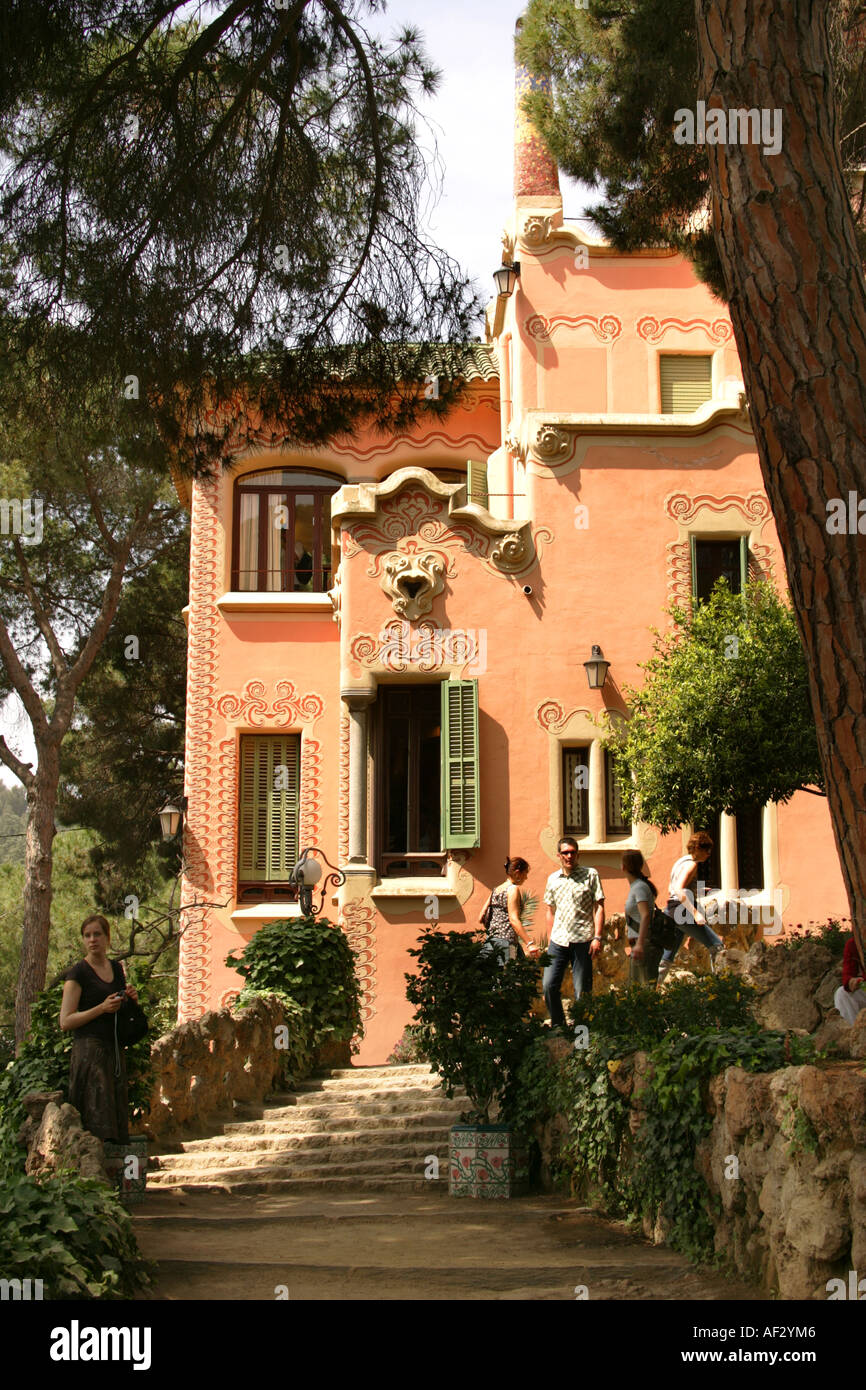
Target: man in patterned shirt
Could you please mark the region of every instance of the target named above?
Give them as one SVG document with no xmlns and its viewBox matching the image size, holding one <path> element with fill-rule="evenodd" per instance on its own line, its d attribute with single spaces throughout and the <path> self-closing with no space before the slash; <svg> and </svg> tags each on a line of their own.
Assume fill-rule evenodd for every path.
<svg viewBox="0 0 866 1390">
<path fill-rule="evenodd" d="M 561 868 L 548 878 L 544 898 L 547 907 L 548 951 L 551 961 L 543 974 L 543 992 L 553 1028 L 564 1027 L 565 1018 L 561 1000 L 561 984 L 567 964 L 571 962 L 575 1000 L 583 991 L 592 992 L 592 957 L 600 951 L 605 918 L 603 890 L 596 869 L 578 866 L 578 845 L 572 837 L 561 837 L 558 847 Z"/>
</svg>

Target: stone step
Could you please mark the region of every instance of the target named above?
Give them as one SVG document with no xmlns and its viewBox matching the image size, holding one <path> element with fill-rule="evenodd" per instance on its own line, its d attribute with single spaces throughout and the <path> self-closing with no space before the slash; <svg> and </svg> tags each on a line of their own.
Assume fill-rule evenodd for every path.
<svg viewBox="0 0 866 1390">
<path fill-rule="evenodd" d="M 305 1120 L 327 1120 L 339 1117 L 361 1119 L 367 1116 L 385 1115 L 406 1117 L 412 1115 L 422 1116 L 432 1113 L 458 1113 L 467 1106 L 466 1098 L 456 1096 L 450 1100 L 441 1093 L 421 1100 L 416 1099 L 410 1104 L 393 1097 L 388 1100 L 360 1101 L 350 1104 L 320 1103 L 302 1107 L 267 1107 L 256 1116 L 239 1120 L 225 1122 L 224 1127 L 227 1131 L 241 1125 L 246 1127 L 263 1124 L 270 1127 Z"/>
<path fill-rule="evenodd" d="M 261 1180 L 265 1172 L 269 1180 L 275 1179 L 305 1177 L 347 1177 L 368 1178 L 383 1174 L 392 1176 L 413 1175 L 423 1178 L 425 1166 L 424 1155 L 403 1157 L 371 1156 L 348 1161 L 342 1156 L 333 1163 L 312 1162 L 274 1163 L 272 1155 L 262 1155 L 263 1162 L 259 1164 L 249 1162 L 250 1155 L 245 1155 L 245 1165 L 230 1162 L 169 1167 L 148 1174 L 148 1185 L 158 1186 L 175 1185 L 182 1182 L 217 1181 L 235 1182 Z M 437 1154 L 440 1172 L 447 1171 L 447 1155 Z M 168 1156 L 180 1160 L 188 1156 Z M 237 1156 L 223 1155 L 228 1161 Z"/>
<path fill-rule="evenodd" d="M 402 1087 L 391 1087 L 386 1082 L 374 1081 L 359 1084 L 352 1081 L 316 1084 L 300 1083 L 295 1094 L 295 1105 L 301 1105 L 319 1099 L 333 1099 L 335 1103 L 344 1103 L 349 1100 L 425 1097 L 434 1094 L 442 1094 L 442 1089 L 438 1082 L 434 1083 L 413 1082 Z"/>
<path fill-rule="evenodd" d="M 242 1134 L 223 1135 L 181 1142 L 180 1153 L 192 1155 L 214 1152 L 270 1152 L 323 1149 L 329 1146 L 348 1147 L 372 1143 L 388 1146 L 411 1145 L 416 1146 L 443 1140 L 444 1125 L 420 1127 L 365 1128 L 323 1131 L 320 1126 L 300 1134 L 282 1132 L 274 1135 Z M 165 1154 L 166 1158 L 179 1156 L 175 1154 Z"/>
<path fill-rule="evenodd" d="M 427 1063 L 417 1063 L 396 1066 L 388 1065 L 382 1065 L 366 1067 L 358 1067 L 340 1068 L 314 1073 L 312 1079 L 321 1076 L 327 1076 L 333 1078 L 361 1078 L 384 1077 L 398 1079 L 405 1076 L 436 1076 Z"/>
<path fill-rule="evenodd" d="M 148 1175 L 147 1188 L 171 1188 L 178 1191 L 217 1192 L 243 1196 L 324 1191 L 385 1191 L 397 1194 L 422 1192 L 426 1194 L 446 1196 L 448 1191 L 447 1171 L 439 1170 L 443 1175 L 437 1181 L 402 1175 L 395 1176 L 385 1173 L 364 1177 L 341 1177 L 337 1176 L 262 1178 L 239 1180 L 219 1180 L 212 1177 L 193 1178 L 188 1176 L 173 1175 L 160 1182 L 158 1174 Z"/>
<path fill-rule="evenodd" d="M 382 1111 L 380 1107 L 373 1112 L 356 1115 L 328 1110 L 319 1115 L 305 1115 L 289 1119 L 266 1119 L 225 1123 L 222 1128 L 222 1135 L 239 1137 L 262 1135 L 273 1137 L 281 1135 L 296 1136 L 312 1133 L 329 1133 L 355 1130 L 359 1132 L 372 1128 L 381 1128 L 384 1120 L 399 1119 L 400 1129 L 407 1130 L 432 1127 L 446 1129 L 458 1121 L 461 1109 L 465 1107 L 465 1102 L 450 1103 L 446 1100 L 442 1103 L 450 1108 L 427 1108 L 408 1113 L 397 1110 Z"/>
<path fill-rule="evenodd" d="M 443 1144 L 440 1140 L 409 1147 L 367 1144 L 352 1148 L 292 1151 L 288 1150 L 238 1151 L 213 1150 L 203 1154 L 161 1155 L 159 1172 L 197 1172 L 228 1171 L 239 1168 L 256 1169 L 267 1167 L 286 1170 L 289 1174 L 319 1171 L 333 1172 L 341 1169 L 348 1171 L 373 1164 L 386 1170 L 399 1166 L 423 1166 L 431 1153 L 443 1162 L 448 1149 L 447 1142 Z"/>
</svg>

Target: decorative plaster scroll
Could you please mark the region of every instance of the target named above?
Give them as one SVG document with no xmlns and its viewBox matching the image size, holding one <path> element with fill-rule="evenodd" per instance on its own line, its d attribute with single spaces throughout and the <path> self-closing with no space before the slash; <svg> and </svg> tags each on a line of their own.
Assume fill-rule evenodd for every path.
<svg viewBox="0 0 866 1390">
<path fill-rule="evenodd" d="M 359 899 L 343 905 L 338 923 L 345 934 L 351 948 L 355 953 L 355 965 L 360 984 L 362 1000 L 361 1011 L 362 1017 L 366 1024 L 376 1013 L 376 931 L 377 915 L 375 907 Z"/>
<path fill-rule="evenodd" d="M 344 455 L 360 461 L 366 461 L 374 457 L 383 458 L 397 449 L 410 444 L 414 452 L 440 446 L 450 450 L 458 448 L 468 456 L 485 455 L 493 447 L 489 436 L 484 436 L 476 431 L 467 432 L 458 437 L 446 430 L 438 429 L 422 435 L 406 433 L 389 435 L 386 442 L 378 438 L 375 442 L 363 448 L 347 441 L 332 441 L 329 447 L 337 454 Z M 472 401 L 469 406 L 460 408 L 476 410 L 479 404 L 486 406 L 492 414 L 499 415 L 500 403 L 491 397 L 485 402 Z M 491 430 L 495 426 L 491 420 Z"/>
<path fill-rule="evenodd" d="M 231 897 L 235 890 L 235 870 L 238 827 L 237 745 L 233 735 L 219 743 L 218 771 L 219 813 L 217 839 L 217 853 L 215 866 L 216 888 L 221 899 Z"/>
<path fill-rule="evenodd" d="M 217 582 L 222 570 L 222 529 L 218 520 L 220 480 L 215 474 L 195 481 L 192 502 L 192 552 L 194 559 L 190 576 L 189 641 L 190 670 L 195 674 L 189 684 L 186 723 L 185 789 L 189 804 L 184 840 L 185 867 L 181 893 L 181 933 L 179 972 L 178 1018 L 181 1023 L 200 1016 L 208 1006 L 211 971 L 211 917 L 195 908 L 196 902 L 213 899 L 216 818 L 219 808 L 214 775 L 213 696 L 216 681 L 219 619 L 216 601 L 221 587 Z"/>
<path fill-rule="evenodd" d="M 538 430 L 532 445 L 532 451 L 541 460 L 548 463 L 562 462 L 567 458 L 573 446 L 573 440 L 566 431 L 551 425 L 542 425 Z"/>
<path fill-rule="evenodd" d="M 322 836 L 321 817 L 321 744 L 305 731 L 302 736 L 301 757 L 300 763 L 301 773 L 300 803 L 299 810 L 299 846 L 319 844 Z"/>
<path fill-rule="evenodd" d="M 542 250 L 564 247 L 571 248 L 585 244 L 583 240 L 574 230 L 555 225 L 554 214 L 532 214 L 526 216 L 521 223 L 518 235 L 518 242 L 521 248 L 536 253 Z"/>
<path fill-rule="evenodd" d="M 690 332 L 697 329 L 704 332 L 720 346 L 732 338 L 732 327 L 729 320 L 721 318 L 711 321 L 699 318 L 684 320 L 672 317 L 661 319 L 651 316 L 647 316 L 637 321 L 636 328 L 639 337 L 650 343 L 658 342 L 669 330 L 673 329 L 683 332 Z"/>
<path fill-rule="evenodd" d="M 467 502 L 466 487 L 461 484 L 444 484 L 422 468 L 404 468 L 379 484 L 345 485 L 332 501 L 332 520 L 342 525 L 342 557 L 351 558 L 364 550 L 376 555 L 397 550 L 406 555 L 413 547 L 398 544 L 413 535 L 427 547 L 460 550 L 477 557 L 493 572 L 513 574 L 528 570 L 535 564 L 537 558 L 531 522 L 499 519 L 477 504 Z M 378 576 L 382 567 L 372 563 L 368 573 Z M 513 544 L 515 534 L 523 537 L 523 547 Z"/>
<path fill-rule="evenodd" d="M 347 705 L 341 700 L 340 707 L 339 752 L 338 829 L 338 855 L 340 863 L 345 864 L 348 858 L 349 846 L 349 766 L 350 720 Z"/>
<path fill-rule="evenodd" d="M 349 657 L 363 668 L 401 672 L 411 669 L 424 673 L 439 670 L 446 665 L 451 668 L 463 667 L 463 674 L 482 674 L 487 668 L 487 629 L 440 629 L 433 619 L 421 623 L 414 629 L 406 622 L 389 622 L 379 634 L 358 633 L 350 644 Z"/>
<path fill-rule="evenodd" d="M 216 709 L 227 721 L 248 723 L 254 727 L 279 727 L 295 723 L 310 723 L 318 719 L 324 711 L 324 702 L 321 696 L 311 693 L 299 698 L 292 682 L 285 680 L 276 683 L 275 690 L 278 697 L 269 704 L 264 683 L 260 681 L 248 682 L 240 696 L 233 692 L 226 692 L 217 699 Z"/>
<path fill-rule="evenodd" d="M 548 318 L 542 315 L 533 315 L 526 320 L 524 326 L 528 335 L 537 340 L 549 339 L 555 329 L 561 327 L 578 329 L 584 327 L 589 327 L 599 341 L 606 344 L 614 342 L 622 334 L 622 322 L 613 315 L 594 316 L 586 314 L 577 316 L 557 315 Z"/>
<path fill-rule="evenodd" d="M 239 996 L 240 992 L 237 988 L 225 991 L 219 998 L 218 1005 L 219 1009 L 231 1008 Z"/>
<path fill-rule="evenodd" d="M 665 510 L 670 517 L 682 524 L 686 524 L 693 520 L 698 511 L 706 509 L 716 512 L 725 511 L 732 507 L 737 508 L 753 524 L 761 525 L 769 519 L 771 514 L 769 503 L 764 493 L 754 492 L 745 497 L 734 494 L 728 494 L 720 498 L 704 494 L 692 496 L 682 493 L 671 494 L 665 500 Z"/>
<path fill-rule="evenodd" d="M 591 717 L 588 710 L 578 707 L 566 713 L 563 705 L 554 700 L 547 700 L 536 706 L 535 713 L 536 722 L 544 730 L 550 733 L 560 733 L 575 716 L 580 715 Z"/>
<path fill-rule="evenodd" d="M 688 528 L 697 520 L 699 527 L 701 514 L 708 521 L 707 515 L 719 517 L 732 510 L 741 515 L 745 524 L 742 529 L 751 531 L 749 558 L 750 577 L 772 579 L 772 552 L 769 546 L 760 542 L 759 538 L 764 527 L 771 518 L 771 510 L 766 495 L 755 491 L 745 496 L 727 494 L 722 497 L 714 497 L 707 494 L 692 496 L 682 493 L 671 494 L 665 500 L 665 511 L 670 518 L 677 523 L 679 531 L 678 539 L 667 544 L 667 580 L 669 601 L 686 608 L 692 603 L 691 549 Z"/>
<path fill-rule="evenodd" d="M 418 553 L 405 553 L 393 552 L 383 558 L 384 573 L 380 581 L 381 588 L 392 601 L 395 612 L 399 617 L 414 621 L 432 610 L 433 601 L 445 588 L 446 561 L 431 550 Z"/>
</svg>

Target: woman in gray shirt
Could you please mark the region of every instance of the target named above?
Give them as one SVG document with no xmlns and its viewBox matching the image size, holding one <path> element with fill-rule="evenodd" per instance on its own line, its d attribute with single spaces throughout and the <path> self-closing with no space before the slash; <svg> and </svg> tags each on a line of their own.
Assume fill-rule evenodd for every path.
<svg viewBox="0 0 866 1390">
<path fill-rule="evenodd" d="M 658 890 L 643 871 L 643 857 L 639 851 L 629 850 L 622 853 L 621 864 L 629 883 L 629 890 L 624 909 L 631 952 L 629 974 L 629 984 L 646 984 L 655 986 L 657 982 L 662 948 L 652 946 L 650 939 L 650 928 Z"/>
</svg>

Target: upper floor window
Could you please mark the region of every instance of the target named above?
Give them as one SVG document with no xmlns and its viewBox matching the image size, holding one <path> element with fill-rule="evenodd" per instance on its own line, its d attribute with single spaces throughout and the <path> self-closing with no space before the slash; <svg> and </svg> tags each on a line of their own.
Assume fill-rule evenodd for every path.
<svg viewBox="0 0 866 1390">
<path fill-rule="evenodd" d="M 273 470 L 248 475 L 238 480 L 234 492 L 234 503 L 231 588 L 244 592 L 325 592 L 331 585 L 330 499 L 342 481 L 324 473 Z"/>
<path fill-rule="evenodd" d="M 701 603 L 708 600 L 715 584 L 721 578 L 725 578 L 733 595 L 743 593 L 748 575 L 748 538 L 743 536 L 730 539 L 702 538 L 691 536 L 692 560 L 692 585 L 694 598 Z"/>
<path fill-rule="evenodd" d="M 659 359 L 661 407 L 662 414 L 686 413 L 691 415 L 699 406 L 712 398 L 712 355 L 684 355 L 664 354 Z"/>
<path fill-rule="evenodd" d="M 619 782 L 615 772 L 615 761 L 609 750 L 604 749 L 606 834 L 607 838 L 632 834 L 632 823 L 624 807 Z"/>
</svg>

